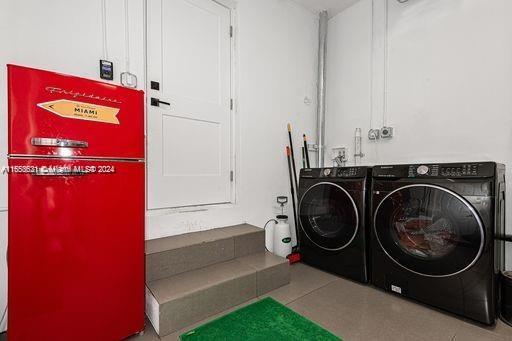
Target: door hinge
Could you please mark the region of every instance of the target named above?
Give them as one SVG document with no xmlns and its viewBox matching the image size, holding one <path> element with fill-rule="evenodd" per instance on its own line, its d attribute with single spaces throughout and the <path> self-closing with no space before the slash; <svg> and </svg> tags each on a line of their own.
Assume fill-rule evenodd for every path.
<svg viewBox="0 0 512 341">
<path fill-rule="evenodd" d="M 232 171 L 230 171 L 230 181 L 233 182 L 234 180 L 234 172 Z"/>
<path fill-rule="evenodd" d="M 234 102 L 233 99 L 230 99 L 230 110 L 233 110 L 234 106 Z"/>
<path fill-rule="evenodd" d="M 230 26 L 230 28 L 229 33 L 231 38 L 232 38 L 234 33 L 234 29 L 233 26 Z"/>
</svg>

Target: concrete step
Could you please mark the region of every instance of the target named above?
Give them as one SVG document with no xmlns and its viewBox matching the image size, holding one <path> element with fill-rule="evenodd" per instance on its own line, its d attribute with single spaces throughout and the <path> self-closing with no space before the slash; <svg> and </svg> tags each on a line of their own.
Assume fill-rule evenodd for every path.
<svg viewBox="0 0 512 341">
<path fill-rule="evenodd" d="M 153 281 L 165 278 L 236 258 L 256 253 L 262 253 L 265 249 L 265 230 L 251 225 L 244 224 L 234 226 L 157 239 L 146 241 L 146 281 Z"/>
<path fill-rule="evenodd" d="M 262 252 L 233 259 L 225 262 L 219 263 L 166 278 L 148 282 L 146 288 L 146 312 L 157 333 L 162 337 L 200 321 L 208 317 L 221 312 L 284 285 L 288 284 L 290 280 L 290 273 L 288 261 L 267 252 Z"/>
<path fill-rule="evenodd" d="M 253 254 L 235 259 L 240 263 L 251 267 L 256 270 L 257 294 L 259 296 L 278 288 L 290 282 L 290 275 L 289 262 L 287 259 L 274 255 L 269 252 Z"/>
</svg>

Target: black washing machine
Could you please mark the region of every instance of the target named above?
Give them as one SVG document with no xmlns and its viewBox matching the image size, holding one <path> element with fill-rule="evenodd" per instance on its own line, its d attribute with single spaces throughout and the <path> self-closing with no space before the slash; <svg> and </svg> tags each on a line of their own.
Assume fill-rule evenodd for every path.
<svg viewBox="0 0 512 341">
<path fill-rule="evenodd" d="M 380 166 L 373 167 L 372 198 L 373 225 L 371 239 L 372 283 L 378 287 L 485 324 L 494 324 L 498 307 L 498 277 L 504 266 L 504 242 L 494 240 L 494 235 L 503 235 L 505 214 L 505 169 L 503 165 L 489 162 L 473 163 Z"/>
<path fill-rule="evenodd" d="M 368 267 L 367 241 L 369 232 L 366 227 L 368 211 L 366 203 L 369 190 L 369 182 L 372 173 L 368 167 L 348 167 L 340 168 L 304 169 L 300 172 L 299 198 L 299 208 L 298 212 L 300 228 L 299 235 L 301 259 L 307 264 L 360 282 L 367 283 L 369 278 Z"/>
</svg>

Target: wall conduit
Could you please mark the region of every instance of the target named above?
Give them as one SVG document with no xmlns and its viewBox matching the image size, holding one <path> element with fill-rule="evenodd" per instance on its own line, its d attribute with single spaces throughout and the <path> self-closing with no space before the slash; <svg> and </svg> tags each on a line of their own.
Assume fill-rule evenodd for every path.
<svg viewBox="0 0 512 341">
<path fill-rule="evenodd" d="M 318 167 L 323 167 L 324 163 L 325 147 L 325 120 L 326 76 L 326 64 L 327 42 L 328 20 L 328 15 L 327 11 L 322 11 L 319 16 L 319 39 L 318 62 L 317 105 L 317 134 L 318 156 Z"/>
</svg>

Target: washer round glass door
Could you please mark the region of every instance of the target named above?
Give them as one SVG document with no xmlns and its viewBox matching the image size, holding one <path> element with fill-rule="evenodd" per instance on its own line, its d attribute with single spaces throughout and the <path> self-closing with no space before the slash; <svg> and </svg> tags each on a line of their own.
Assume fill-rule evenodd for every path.
<svg viewBox="0 0 512 341">
<path fill-rule="evenodd" d="M 359 223 L 359 218 L 357 208 L 354 201 L 348 192 L 344 189 L 336 184 L 324 182 L 315 185 L 308 189 L 302 197 L 299 206 L 299 220 L 303 231 L 306 235 L 308 239 L 319 247 L 328 250 L 340 250 L 348 246 L 352 241 L 356 235 Z"/>
<path fill-rule="evenodd" d="M 396 190 L 387 195 L 379 204 L 374 215 L 374 229 L 378 242 L 386 254 L 396 263 L 409 271 L 422 275 L 434 277 L 447 277 L 463 272 L 472 266 L 478 259 L 482 253 L 485 237 L 483 226 L 480 218 L 474 208 L 464 198 L 453 192 L 442 187 L 431 185 L 409 185 Z"/>
</svg>

